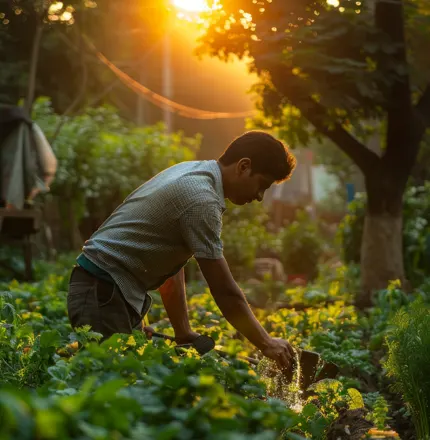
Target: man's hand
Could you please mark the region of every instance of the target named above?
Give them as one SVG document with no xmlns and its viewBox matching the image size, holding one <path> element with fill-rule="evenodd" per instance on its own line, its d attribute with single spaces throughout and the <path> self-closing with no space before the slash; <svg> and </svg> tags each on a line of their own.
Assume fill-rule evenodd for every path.
<svg viewBox="0 0 430 440">
<path fill-rule="evenodd" d="M 282 339 L 272 338 L 271 343 L 265 348 L 261 350 L 262 354 L 267 357 L 275 361 L 280 369 L 285 369 L 289 367 L 293 361 L 295 356 L 295 352 L 293 348 L 288 341 Z"/>
<path fill-rule="evenodd" d="M 234 327 L 263 353 L 263 355 L 276 361 L 280 368 L 288 368 L 294 357 L 294 350 L 286 340 L 272 338 L 261 325 L 252 312 L 243 293 L 234 280 L 229 269 L 227 262 L 223 258 L 218 260 L 198 259 L 197 260 L 216 303 L 225 317 Z"/>
</svg>

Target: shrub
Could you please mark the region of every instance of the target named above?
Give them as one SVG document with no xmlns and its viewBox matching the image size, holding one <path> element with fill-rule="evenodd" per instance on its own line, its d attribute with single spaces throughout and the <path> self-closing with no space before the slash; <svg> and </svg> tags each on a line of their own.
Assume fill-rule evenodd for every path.
<svg viewBox="0 0 430 440">
<path fill-rule="evenodd" d="M 296 219 L 281 232 L 282 242 L 282 261 L 287 274 L 301 274 L 306 275 L 309 280 L 314 280 L 318 274 L 318 264 L 323 248 L 322 241 L 319 235 L 317 224 L 310 217 L 306 212 L 302 211 L 297 213 Z"/>
<path fill-rule="evenodd" d="M 280 250 L 280 243 L 276 236 L 268 232 L 266 225 L 269 218 L 267 211 L 261 203 L 253 203 L 242 206 L 235 206 L 231 202 L 227 202 L 227 209 L 223 217 L 223 230 L 222 235 L 224 246 L 224 255 L 235 275 L 244 276 L 252 270 L 257 253 L 260 251 Z"/>
<path fill-rule="evenodd" d="M 120 204 L 129 193 L 159 172 L 168 167 L 180 162 L 194 159 L 200 145 L 200 136 L 189 138 L 184 136 L 182 132 L 166 133 L 162 123 L 151 126 L 138 127 L 120 118 L 116 109 L 108 106 L 87 109 L 79 115 L 64 118 L 64 123 L 54 140 L 53 138 L 61 118 L 53 112 L 49 98 L 39 98 L 34 106 L 33 118 L 39 125 L 52 145 L 55 154 L 58 160 L 58 169 L 51 190 L 51 195 L 57 196 L 64 225 L 73 224 L 71 216 L 77 224 L 85 218 L 91 218 L 93 224 L 99 224 Z"/>
<path fill-rule="evenodd" d="M 356 264 L 360 263 L 361 242 L 363 233 L 365 212 L 366 205 L 365 194 L 361 193 L 358 193 L 353 201 L 348 205 L 348 212 L 341 223 L 338 232 L 338 238 L 342 246 L 342 255 L 343 259 L 346 264 L 354 263 Z"/>
<path fill-rule="evenodd" d="M 394 389 L 401 393 L 411 412 L 418 440 L 430 439 L 430 311 L 429 307 L 425 306 L 422 299 L 418 299 L 407 308 L 401 309 L 395 316 L 392 322 L 393 328 L 387 338 L 389 350 L 389 356 L 385 366 L 389 376 L 395 379 Z"/>
</svg>

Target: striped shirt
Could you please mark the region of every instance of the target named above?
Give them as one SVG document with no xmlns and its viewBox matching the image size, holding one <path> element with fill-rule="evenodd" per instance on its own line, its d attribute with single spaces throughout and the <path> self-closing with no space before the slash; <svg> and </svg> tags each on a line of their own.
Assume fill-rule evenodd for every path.
<svg viewBox="0 0 430 440">
<path fill-rule="evenodd" d="M 221 170 L 216 160 L 183 162 L 164 170 L 132 192 L 116 209 L 84 245 L 82 251 L 86 258 L 110 275 L 121 290 L 126 300 L 138 313 L 142 313 L 148 290 L 157 289 L 170 277 L 178 272 L 192 256 L 197 258 L 218 259 L 223 257 L 223 246 L 221 238 L 222 216 L 225 210 L 225 204 Z"/>
</svg>

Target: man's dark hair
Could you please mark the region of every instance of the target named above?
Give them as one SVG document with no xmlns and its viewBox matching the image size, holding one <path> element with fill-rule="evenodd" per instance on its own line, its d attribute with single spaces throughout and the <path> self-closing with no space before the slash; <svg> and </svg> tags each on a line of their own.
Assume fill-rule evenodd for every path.
<svg viewBox="0 0 430 440">
<path fill-rule="evenodd" d="M 249 158 L 251 162 L 252 173 L 264 174 L 270 176 L 278 183 L 289 179 L 296 165 L 296 159 L 284 144 L 271 135 L 262 131 L 249 131 L 233 140 L 223 153 L 218 159 L 221 164 L 227 166 L 237 162 L 244 157 Z"/>
</svg>

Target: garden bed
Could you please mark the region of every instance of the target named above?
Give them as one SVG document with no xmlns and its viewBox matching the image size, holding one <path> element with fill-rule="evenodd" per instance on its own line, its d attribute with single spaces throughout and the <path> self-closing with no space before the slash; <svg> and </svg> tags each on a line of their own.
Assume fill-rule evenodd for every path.
<svg viewBox="0 0 430 440">
<path fill-rule="evenodd" d="M 370 432 L 372 438 L 397 438 L 396 423 L 402 417 L 404 433 L 413 426 L 407 414 L 393 413 L 394 409 L 382 394 L 383 378 L 381 361 L 385 356 L 383 338 L 388 319 L 403 300 L 395 286 L 384 293 L 391 298 L 385 309 L 377 308 L 366 317 L 359 315 L 353 306 L 347 304 L 351 297 L 345 268 L 340 268 L 322 283 L 290 289 L 284 294 L 285 298 L 308 306 L 299 311 L 293 309 L 268 310 L 254 309 L 258 318 L 273 336 L 288 338 L 295 346 L 320 352 L 324 360 L 337 363 L 341 372 L 338 379 L 319 382 L 306 399 L 291 387 L 280 388 L 276 381 L 264 376 L 259 368 L 235 358 L 236 354 L 260 357 L 250 344 L 236 337 L 236 332 L 221 315 L 208 291 L 196 284 L 188 286 L 190 317 L 194 330 L 210 336 L 232 356 L 225 359 L 212 352 L 202 357 L 191 351 L 179 356 L 172 344 L 158 340 L 148 341 L 143 334 L 116 335 L 99 345 L 95 341 L 98 336 L 87 330 L 72 332 L 67 320 L 65 300 L 69 271 L 60 266 L 44 266 L 45 274 L 37 283 L 25 284 L 12 283 L 3 287 L 0 302 L 0 412 L 2 439 L 96 439 L 109 438 L 122 439 L 147 438 L 164 440 L 173 439 L 267 440 L 284 438 L 353 439 Z M 151 323 L 157 322 L 157 330 L 173 334 L 161 305 L 156 302 L 149 317 Z M 331 303 L 318 307 L 317 299 L 331 298 Z"/>
</svg>

